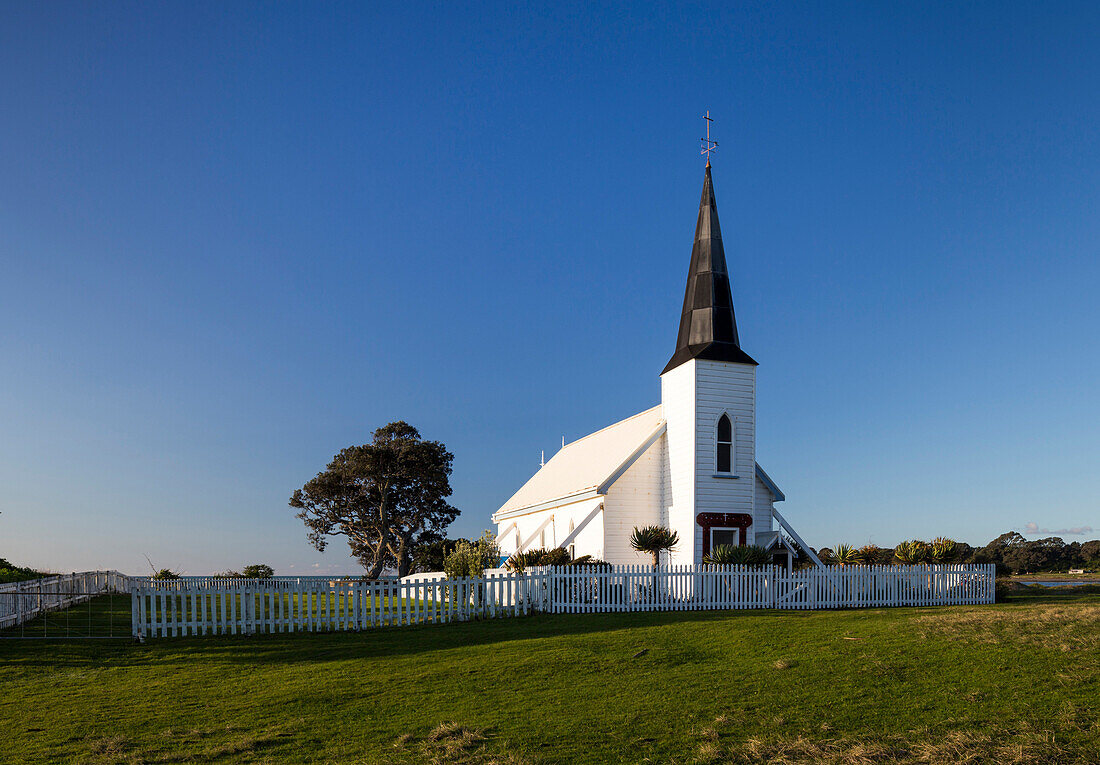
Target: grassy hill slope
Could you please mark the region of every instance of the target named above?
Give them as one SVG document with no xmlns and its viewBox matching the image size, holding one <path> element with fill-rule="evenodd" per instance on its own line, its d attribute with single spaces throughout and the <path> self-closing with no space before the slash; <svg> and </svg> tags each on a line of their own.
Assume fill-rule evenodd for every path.
<svg viewBox="0 0 1100 765">
<path fill-rule="evenodd" d="M 14 762 L 592 762 L 960 762 L 1094 762 L 1100 747 L 1100 594 L 1047 592 L 998 606 L 829 612 L 729 612 L 537 617 L 344 634 L 162 640 L 138 647 L 116 641 L 0 641 L 0 716 L 6 729 L 4 755 Z"/>
</svg>

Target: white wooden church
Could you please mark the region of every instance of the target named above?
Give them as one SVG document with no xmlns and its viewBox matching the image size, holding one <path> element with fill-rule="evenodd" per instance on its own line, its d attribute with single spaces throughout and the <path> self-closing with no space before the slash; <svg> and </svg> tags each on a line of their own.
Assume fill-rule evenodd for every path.
<svg viewBox="0 0 1100 765">
<path fill-rule="evenodd" d="M 661 404 L 566 445 L 492 515 L 503 557 L 529 549 L 563 547 L 574 557 L 590 555 L 613 564 L 648 564 L 650 557 L 632 550 L 629 540 L 634 527 L 663 524 L 678 532 L 680 543 L 662 563 L 699 565 L 712 546 L 757 544 L 772 551 L 777 561 L 789 564 L 795 549 L 786 535 L 803 544 L 775 507 L 786 496 L 756 461 L 756 362 L 740 347 L 709 162 L 706 169 L 676 348 L 661 375 Z"/>
</svg>

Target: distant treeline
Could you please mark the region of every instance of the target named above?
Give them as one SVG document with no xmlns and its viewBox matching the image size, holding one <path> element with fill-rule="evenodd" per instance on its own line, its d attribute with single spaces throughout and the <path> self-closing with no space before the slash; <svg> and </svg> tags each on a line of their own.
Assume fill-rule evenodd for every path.
<svg viewBox="0 0 1100 765">
<path fill-rule="evenodd" d="M 1006 532 L 983 547 L 976 548 L 964 542 L 955 542 L 948 559 L 939 562 L 996 564 L 1000 573 L 1004 574 L 1065 572 L 1070 569 L 1082 569 L 1092 572 L 1100 572 L 1100 540 L 1067 543 L 1059 537 L 1029 540 L 1017 532 Z M 895 548 L 880 548 L 870 545 L 853 552 L 855 561 L 885 565 L 911 562 L 907 558 L 912 546 L 923 544 L 915 540 L 901 543 Z M 826 548 L 816 551 L 823 560 L 835 561 L 839 552 L 852 549 L 845 545 L 837 545 L 836 550 Z M 919 562 L 936 562 L 931 559 Z"/>
<path fill-rule="evenodd" d="M 31 568 L 16 566 L 4 558 L 0 558 L 0 583 L 14 582 L 40 578 L 43 574 Z"/>
</svg>

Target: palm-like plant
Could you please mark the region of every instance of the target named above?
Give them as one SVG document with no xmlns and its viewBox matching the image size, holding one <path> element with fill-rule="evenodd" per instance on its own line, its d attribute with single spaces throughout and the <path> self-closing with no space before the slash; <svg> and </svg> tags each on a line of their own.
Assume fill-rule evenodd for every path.
<svg viewBox="0 0 1100 765">
<path fill-rule="evenodd" d="M 911 565 L 923 563 L 929 560 L 930 552 L 930 546 L 926 543 L 920 540 L 912 540 L 903 542 L 896 546 L 894 552 L 897 559 L 904 564 Z"/>
<path fill-rule="evenodd" d="M 843 543 L 836 545 L 833 551 L 833 558 L 838 565 L 843 566 L 858 563 L 858 552 L 853 546 Z"/>
<path fill-rule="evenodd" d="M 661 552 L 667 550 L 671 551 L 679 543 L 678 533 L 663 526 L 647 526 L 642 528 L 635 527 L 630 538 L 631 547 L 636 551 L 649 553 L 652 557 L 654 569 L 659 566 Z"/>
<path fill-rule="evenodd" d="M 956 552 L 957 546 L 955 541 L 944 537 L 937 537 L 930 542 L 928 557 L 934 563 L 946 563 L 951 561 L 954 557 Z"/>
<path fill-rule="evenodd" d="M 857 561 L 863 565 L 873 565 L 877 563 L 881 552 L 880 548 L 873 544 L 868 544 L 861 547 L 856 553 Z"/>
<path fill-rule="evenodd" d="M 754 545 L 740 546 L 722 544 L 714 547 L 704 558 L 704 563 L 719 565 L 742 565 L 755 566 L 768 564 L 770 557 L 769 553 L 762 547 Z"/>
</svg>

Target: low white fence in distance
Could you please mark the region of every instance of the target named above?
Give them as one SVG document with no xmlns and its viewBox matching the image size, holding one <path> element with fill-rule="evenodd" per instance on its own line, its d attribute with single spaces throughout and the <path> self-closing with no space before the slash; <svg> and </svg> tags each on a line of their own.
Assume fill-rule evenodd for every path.
<svg viewBox="0 0 1100 765">
<path fill-rule="evenodd" d="M 994 602 L 995 566 L 989 565 L 858 566 L 815 568 L 788 573 L 780 567 L 710 566 L 668 566 L 655 570 L 648 566 L 617 566 L 602 570 L 572 566 L 540 568 L 541 599 L 538 610 L 554 613 L 588 613 L 650 611 L 733 609 L 807 609 L 986 604 Z"/>
<path fill-rule="evenodd" d="M 310 631 L 358 630 L 367 628 L 525 615 L 537 606 L 526 594 L 530 577 L 511 575 L 492 575 L 474 579 L 447 579 L 441 576 L 411 581 L 319 578 L 301 581 L 253 579 L 231 586 L 221 582 L 209 587 L 162 586 L 162 582 L 135 585 L 132 590 L 133 634 L 140 638 L 216 634 L 245 634 Z"/>
<path fill-rule="evenodd" d="M 111 592 L 126 593 L 130 588 L 130 578 L 116 571 L 89 571 L 0 584 L 0 630 L 27 622 L 43 614 L 63 609 L 86 601 L 93 597 Z"/>
<path fill-rule="evenodd" d="M 305 585 L 311 587 L 336 587 L 350 583 L 368 581 L 390 581 L 397 582 L 396 578 L 389 579 L 369 580 L 364 576 L 347 575 L 329 576 L 275 576 L 263 578 L 229 577 L 214 575 L 210 576 L 180 576 L 169 579 L 158 579 L 150 576 L 130 577 L 131 586 L 169 591 L 174 590 L 179 591 L 197 589 L 233 589 L 261 585 L 274 588 L 292 588 L 299 585 Z"/>
<path fill-rule="evenodd" d="M 492 573 L 480 578 L 449 580 L 440 575 L 419 575 L 402 580 L 372 581 L 326 577 L 217 581 L 208 586 L 175 579 L 169 584 L 136 580 L 132 587 L 133 634 L 138 637 L 343 630 L 523 615 L 533 612 L 580 613 L 736 609 L 803 609 L 986 604 L 994 601 L 995 574 L 993 565 L 931 565 L 927 566 L 853 566 L 803 570 L 789 574 L 777 567 L 705 566 L 671 566 L 655 570 L 647 566 L 586 567 L 582 566 L 542 567 L 521 572 Z"/>
</svg>

